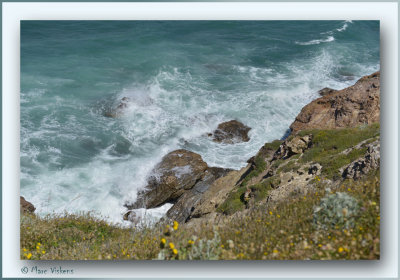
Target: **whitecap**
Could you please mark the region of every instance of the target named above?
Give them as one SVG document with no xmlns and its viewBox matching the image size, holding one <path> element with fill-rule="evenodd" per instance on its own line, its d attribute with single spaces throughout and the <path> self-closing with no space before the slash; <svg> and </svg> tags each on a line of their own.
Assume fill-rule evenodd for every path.
<svg viewBox="0 0 400 280">
<path fill-rule="evenodd" d="M 335 40 L 336 39 L 332 36 L 328 36 L 327 38 L 323 39 L 319 39 L 313 40 L 306 42 L 302 42 L 296 41 L 295 43 L 298 45 L 315 45 L 317 44 L 331 42 Z"/>
</svg>

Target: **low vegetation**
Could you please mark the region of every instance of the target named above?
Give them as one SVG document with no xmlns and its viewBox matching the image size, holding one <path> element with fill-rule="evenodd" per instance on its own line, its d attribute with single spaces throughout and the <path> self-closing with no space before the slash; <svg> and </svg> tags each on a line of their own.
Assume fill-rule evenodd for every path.
<svg viewBox="0 0 400 280">
<path fill-rule="evenodd" d="M 159 224 L 150 228 L 136 229 L 119 228 L 89 215 L 65 215 L 57 217 L 40 218 L 30 215 L 23 215 L 21 221 L 21 259 L 61 259 L 65 260 L 80 259 L 245 259 L 253 260 L 258 259 L 380 259 L 380 205 L 379 171 L 371 174 L 363 181 L 346 180 L 337 190 L 329 190 L 322 179 L 319 183 L 317 191 L 302 197 L 294 197 L 277 205 L 263 206 L 244 212 L 218 224 L 205 224 L 195 230 L 184 225 L 172 224 Z M 314 214 L 324 198 L 335 193 L 343 193 L 355 199 L 360 210 L 352 217 L 353 223 L 347 225 L 341 220 L 326 228 L 318 227 L 314 221 Z"/>
</svg>

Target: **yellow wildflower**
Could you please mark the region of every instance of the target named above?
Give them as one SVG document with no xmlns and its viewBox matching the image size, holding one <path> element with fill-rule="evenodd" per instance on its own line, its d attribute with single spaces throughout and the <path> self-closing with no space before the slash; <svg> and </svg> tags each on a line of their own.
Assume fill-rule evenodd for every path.
<svg viewBox="0 0 400 280">
<path fill-rule="evenodd" d="M 269 213 L 271 216 L 273 214 L 270 210 Z"/>
<path fill-rule="evenodd" d="M 173 252 L 176 256 L 178 253 L 177 249 L 173 249 Z M 170 242 L 170 244 L 171 244 L 171 243 Z"/>
<path fill-rule="evenodd" d="M 276 250 L 275 248 L 273 251 L 274 254 L 277 254 L 278 252 L 277 248 Z"/>
<path fill-rule="evenodd" d="M 32 255 L 30 252 L 27 256 L 28 260 L 29 259 L 33 256 Z"/>
<path fill-rule="evenodd" d="M 172 251 L 175 247 L 173 243 L 171 241 L 169 244 L 170 249 L 172 249 Z"/>
<path fill-rule="evenodd" d="M 26 252 L 28 250 L 25 248 L 23 248 L 23 251 Z"/>
<path fill-rule="evenodd" d="M 36 244 L 39 246 L 43 245 L 39 242 Z"/>
<path fill-rule="evenodd" d="M 344 249 L 341 247 L 339 248 L 338 249 L 339 254 L 340 253 L 343 252 Z"/>
<path fill-rule="evenodd" d="M 166 239 L 164 238 L 162 238 L 161 241 L 162 244 L 166 244 Z"/>
<path fill-rule="evenodd" d="M 43 249 L 42 254 L 45 254 L 45 251 Z"/>
<path fill-rule="evenodd" d="M 318 248 L 319 246 L 321 249 L 322 245 L 323 244 L 318 244 Z"/>
<path fill-rule="evenodd" d="M 277 217 L 280 218 L 280 215 L 278 213 Z"/>
<path fill-rule="evenodd" d="M 178 229 L 179 223 L 176 221 L 174 221 L 173 224 L 173 229 L 176 231 Z"/>
</svg>

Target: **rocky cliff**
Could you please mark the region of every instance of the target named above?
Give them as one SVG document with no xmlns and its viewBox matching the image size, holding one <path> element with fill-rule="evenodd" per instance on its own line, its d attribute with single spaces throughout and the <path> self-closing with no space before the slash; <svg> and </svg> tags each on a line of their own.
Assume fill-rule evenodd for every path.
<svg viewBox="0 0 400 280">
<path fill-rule="evenodd" d="M 240 170 L 236 171 L 208 167 L 198 154 L 182 150 L 174 151 L 163 158 L 162 162 L 155 168 L 154 174 L 159 174 L 158 179 L 151 178 L 145 191 L 139 194 L 139 198 L 134 204 L 126 205 L 130 210 L 143 206 L 148 208 L 155 207 L 167 202 L 176 203 L 167 213 L 168 218 L 194 225 L 207 221 L 217 222 L 228 218 L 232 215 L 244 214 L 250 209 L 261 205 L 278 203 L 292 197 L 303 196 L 316 191 L 322 182 L 333 188 L 337 187 L 345 180 L 358 180 L 370 172 L 379 169 L 380 149 L 379 117 L 380 113 L 380 72 L 362 78 L 354 85 L 342 90 L 325 90 L 323 97 L 316 99 L 303 108 L 290 127 L 292 131 L 291 135 L 284 141 L 277 140 L 264 145 L 255 156 L 248 160 L 248 165 Z M 245 134 L 251 128 L 245 127 Z M 235 133 L 229 130 L 229 135 Z"/>
</svg>

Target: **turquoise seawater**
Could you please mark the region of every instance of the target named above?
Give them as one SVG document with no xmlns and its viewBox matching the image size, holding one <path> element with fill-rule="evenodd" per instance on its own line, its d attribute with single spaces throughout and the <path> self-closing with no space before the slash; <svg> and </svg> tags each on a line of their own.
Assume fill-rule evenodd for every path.
<svg viewBox="0 0 400 280">
<path fill-rule="evenodd" d="M 135 199 L 137 191 L 145 186 L 147 176 L 164 155 L 173 150 L 183 148 L 199 153 L 209 165 L 238 169 L 246 165 L 246 160 L 253 156 L 265 142 L 281 138 L 303 106 L 318 97 L 317 91 L 325 87 L 340 89 L 350 85 L 362 76 L 379 70 L 380 56 L 379 21 L 22 21 L 21 25 L 20 160 L 20 193 L 36 205 L 38 213 L 94 211 L 114 221 L 120 221 L 124 202 Z M 230 145 L 214 143 L 204 135 L 214 130 L 218 124 L 235 118 L 251 128 L 249 142 Z M 124 96 L 131 100 L 123 114 L 116 118 L 105 117 L 104 113 L 116 107 Z M 149 214 L 160 216 L 168 205 Z"/>
</svg>

